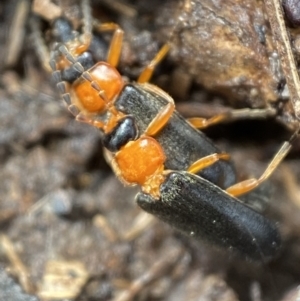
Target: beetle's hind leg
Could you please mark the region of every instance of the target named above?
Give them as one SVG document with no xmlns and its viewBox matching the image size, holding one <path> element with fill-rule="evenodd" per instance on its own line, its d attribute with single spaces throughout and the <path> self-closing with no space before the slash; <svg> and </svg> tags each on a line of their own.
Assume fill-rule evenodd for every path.
<svg viewBox="0 0 300 301">
<path fill-rule="evenodd" d="M 244 194 L 249 192 L 256 188 L 259 185 L 270 177 L 274 171 L 279 165 L 291 149 L 293 141 L 297 138 L 300 129 L 298 129 L 293 135 L 290 140 L 283 143 L 283 144 L 270 163 L 264 172 L 259 179 L 252 178 L 238 183 L 232 186 L 227 188 L 226 191 L 233 196 L 237 197 Z"/>
<path fill-rule="evenodd" d="M 275 116 L 276 112 L 276 110 L 272 108 L 260 109 L 251 109 L 245 108 L 247 109 L 238 109 L 229 111 L 229 112 L 218 114 L 209 118 L 193 117 L 195 118 L 188 118 L 187 121 L 196 128 L 201 130 L 210 126 L 225 122 L 227 122 L 244 119 L 266 119 L 264 118 Z"/>
</svg>

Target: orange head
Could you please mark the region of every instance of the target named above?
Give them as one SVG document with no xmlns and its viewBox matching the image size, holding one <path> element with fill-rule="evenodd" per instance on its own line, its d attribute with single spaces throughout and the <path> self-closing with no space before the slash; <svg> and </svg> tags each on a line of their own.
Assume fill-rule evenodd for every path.
<svg viewBox="0 0 300 301">
<path fill-rule="evenodd" d="M 72 87 L 76 98 L 76 104 L 80 110 L 91 114 L 96 113 L 102 113 L 106 111 L 108 107 L 110 107 L 116 97 L 120 92 L 124 85 L 124 81 L 118 71 L 112 66 L 105 62 L 99 62 L 87 71 L 93 81 L 91 82 L 81 77 L 75 81 Z"/>
</svg>

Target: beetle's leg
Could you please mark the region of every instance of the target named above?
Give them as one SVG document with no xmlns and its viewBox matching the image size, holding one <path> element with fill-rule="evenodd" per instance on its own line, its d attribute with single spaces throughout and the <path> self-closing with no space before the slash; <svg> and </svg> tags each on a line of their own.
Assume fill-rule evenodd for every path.
<svg viewBox="0 0 300 301">
<path fill-rule="evenodd" d="M 107 57 L 107 62 L 114 67 L 116 67 L 118 64 L 121 52 L 124 32 L 121 28 L 118 27 L 115 31 L 112 38 L 109 49 Z"/>
<path fill-rule="evenodd" d="M 199 129 L 201 129 L 217 124 L 221 122 L 225 122 L 243 119 L 250 119 L 248 118 L 259 119 L 274 116 L 275 112 L 277 111 L 271 108 L 267 108 L 265 109 L 240 109 L 234 110 L 224 113 L 218 114 L 210 118 L 201 118 L 197 117 L 193 118 L 188 118 L 187 120 L 190 124 Z"/>
<path fill-rule="evenodd" d="M 97 24 L 96 22 L 92 23 L 91 9 L 90 5 L 89 0 L 83 0 L 82 3 L 83 20 L 83 24 L 82 45 L 78 46 L 77 53 L 79 54 L 87 50 L 91 42 L 92 36 L 92 27 L 94 27 L 97 31 L 101 32 L 108 31 L 114 31 L 114 32 L 109 48 L 107 58 L 107 62 L 111 65 L 115 67 L 117 66 L 120 57 L 124 32 L 117 24 L 113 23 L 109 23 Z"/>
<path fill-rule="evenodd" d="M 143 87 L 145 90 L 160 96 L 161 97 L 168 101 L 168 104 L 159 112 L 158 113 L 148 126 L 145 132 L 145 134 L 149 136 L 153 136 L 157 134 L 167 123 L 171 117 L 175 109 L 175 106 L 174 101 L 171 96 L 156 86 L 148 83 L 143 83 Z"/>
<path fill-rule="evenodd" d="M 173 102 L 169 102 L 156 116 L 151 122 L 148 126 L 145 132 L 145 135 L 149 136 L 153 136 L 157 134 L 167 123 L 171 117 L 175 109 L 175 105 Z"/>
<path fill-rule="evenodd" d="M 196 161 L 191 165 L 189 167 L 187 170 L 188 172 L 193 173 L 195 174 L 204 169 L 210 166 L 220 160 L 228 160 L 230 159 L 230 155 L 226 153 L 215 153 L 204 157 Z"/>
<path fill-rule="evenodd" d="M 288 153 L 292 146 L 291 144 L 292 140 L 296 137 L 297 133 L 295 134 L 294 134 L 289 142 L 285 142 L 275 156 L 259 179 L 252 178 L 238 183 L 232 186 L 227 188 L 226 191 L 233 196 L 237 197 L 238 196 L 242 195 L 249 192 L 254 189 L 268 178 L 274 171 L 282 161 L 284 158 Z"/>
<path fill-rule="evenodd" d="M 83 113 L 79 111 L 78 111 L 77 115 L 73 114 L 75 117 L 76 121 L 89 124 L 98 128 L 103 129 L 104 129 L 105 125 L 105 123 L 98 120 L 93 119 L 87 116 Z M 69 109 L 71 112 L 70 108 Z"/>
<path fill-rule="evenodd" d="M 118 24 L 114 23 L 110 22 L 112 23 L 102 23 L 104 24 L 98 23 L 94 24 L 94 28 L 99 32 L 113 31 L 114 32 L 112 37 L 108 51 L 107 58 L 107 62 L 115 68 L 118 64 L 122 48 L 122 44 L 123 40 L 124 32 L 119 26 Z"/>
<path fill-rule="evenodd" d="M 210 118 L 202 118 L 200 117 L 188 118 L 187 121 L 196 128 L 198 129 L 202 129 L 221 122 L 227 119 L 228 119 L 228 117 L 226 113 L 224 114 L 222 114 L 216 115 Z"/>
<path fill-rule="evenodd" d="M 140 75 L 137 81 L 139 83 L 144 83 L 149 81 L 153 74 L 155 67 L 158 65 L 168 52 L 170 48 L 169 44 L 165 44 L 159 51 L 154 58 L 145 68 Z"/>
</svg>

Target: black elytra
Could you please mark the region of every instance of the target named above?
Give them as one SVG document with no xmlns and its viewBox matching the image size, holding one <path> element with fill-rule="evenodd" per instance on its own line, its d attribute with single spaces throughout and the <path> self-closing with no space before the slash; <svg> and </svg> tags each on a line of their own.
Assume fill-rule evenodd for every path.
<svg viewBox="0 0 300 301">
<path fill-rule="evenodd" d="M 160 188 L 160 200 L 154 199 L 151 195 L 143 193 L 139 193 L 136 198 L 138 205 L 147 212 L 156 216 L 163 221 L 169 224 L 178 230 L 197 239 L 207 241 L 217 246 L 231 250 L 249 259 L 261 261 L 267 261 L 275 256 L 279 249 L 281 242 L 279 233 L 275 224 L 254 210 L 239 201 L 225 192 L 221 188 L 198 176 L 187 172 L 171 172 L 167 177 L 165 181 Z"/>
</svg>

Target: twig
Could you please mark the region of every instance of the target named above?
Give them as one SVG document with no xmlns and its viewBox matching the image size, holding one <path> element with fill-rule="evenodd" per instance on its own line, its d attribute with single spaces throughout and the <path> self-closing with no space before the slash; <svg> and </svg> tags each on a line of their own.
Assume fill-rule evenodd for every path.
<svg viewBox="0 0 300 301">
<path fill-rule="evenodd" d="M 0 243 L 5 253 L 5 254 L 10 262 L 19 280 L 21 285 L 25 292 L 30 293 L 34 292 L 34 288 L 33 285 L 30 280 L 29 273 L 26 267 L 23 263 L 15 250 L 13 243 L 10 240 L 6 235 L 2 234 L 0 236 Z"/>
</svg>

